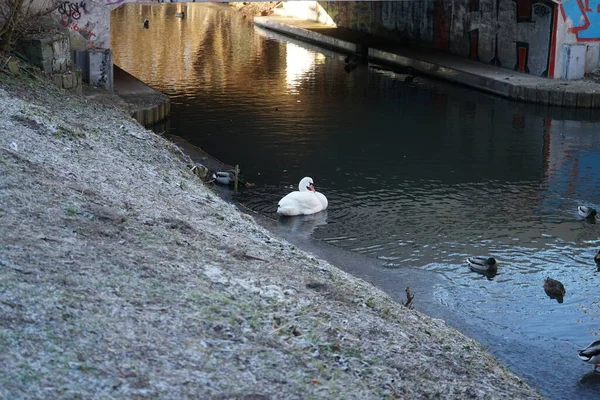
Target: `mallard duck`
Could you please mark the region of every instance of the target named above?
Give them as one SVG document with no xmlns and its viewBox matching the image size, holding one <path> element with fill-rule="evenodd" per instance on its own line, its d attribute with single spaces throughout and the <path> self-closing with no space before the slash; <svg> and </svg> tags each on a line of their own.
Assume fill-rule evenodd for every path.
<svg viewBox="0 0 600 400">
<path fill-rule="evenodd" d="M 146 30 L 149 26 L 149 21 L 146 19 L 144 19 L 143 24 L 143 28 L 146 28 Z"/>
<path fill-rule="evenodd" d="M 212 178 L 212 179 L 218 183 L 226 185 L 234 184 L 235 180 L 235 176 L 233 172 L 229 171 L 220 171 L 213 173 Z"/>
<path fill-rule="evenodd" d="M 549 297 L 554 298 L 563 297 L 566 293 L 564 286 L 560 281 L 549 278 L 546 278 L 543 285 L 544 289 L 546 293 Z"/>
<path fill-rule="evenodd" d="M 277 214 L 285 216 L 310 215 L 322 211 L 326 209 L 328 205 L 328 199 L 321 193 L 316 191 L 314 185 L 312 178 L 308 177 L 304 177 L 300 182 L 298 188 L 300 190 L 289 193 L 280 200 L 278 204 Z"/>
<path fill-rule="evenodd" d="M 486 274 L 493 274 L 497 273 L 497 266 L 498 266 L 497 262 L 493 257 L 483 256 L 474 256 L 468 258 L 467 261 L 469 265 L 470 269 L 476 272 Z"/>
<path fill-rule="evenodd" d="M 345 63 L 347 64 L 351 64 L 358 65 L 361 61 L 361 57 L 355 54 L 351 54 L 345 57 Z"/>
<path fill-rule="evenodd" d="M 578 206 L 578 215 L 584 218 L 596 220 L 597 216 L 597 211 L 593 208 L 585 206 Z"/>
<path fill-rule="evenodd" d="M 593 342 L 585 348 L 579 351 L 578 355 L 580 359 L 586 362 L 594 365 L 594 372 L 600 367 L 600 339 Z"/>
<path fill-rule="evenodd" d="M 350 72 L 354 70 L 360 64 L 361 60 L 361 58 L 357 55 L 352 54 L 345 57 L 345 71 L 349 73 Z"/>
</svg>

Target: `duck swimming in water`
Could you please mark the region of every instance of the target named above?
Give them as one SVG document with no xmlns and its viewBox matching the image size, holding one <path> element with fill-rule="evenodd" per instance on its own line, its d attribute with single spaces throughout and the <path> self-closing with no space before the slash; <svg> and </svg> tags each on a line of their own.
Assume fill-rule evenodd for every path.
<svg viewBox="0 0 600 400">
<path fill-rule="evenodd" d="M 597 218 L 597 210 L 591 207 L 583 206 L 578 206 L 578 215 L 584 218 L 592 220 L 596 220 Z"/>
<path fill-rule="evenodd" d="M 578 355 L 580 359 L 586 362 L 594 365 L 595 373 L 600 366 L 600 339 L 593 342 L 585 348 L 579 351 Z"/>
<path fill-rule="evenodd" d="M 475 256 L 467 258 L 467 262 L 471 270 L 479 273 L 486 274 L 496 274 L 498 265 L 496 260 L 492 257 L 484 256 Z"/>
<path fill-rule="evenodd" d="M 546 278 L 544 282 L 543 287 L 547 295 L 552 298 L 559 299 L 563 297 L 566 293 L 564 286 L 560 281 L 550 278 Z"/>
</svg>

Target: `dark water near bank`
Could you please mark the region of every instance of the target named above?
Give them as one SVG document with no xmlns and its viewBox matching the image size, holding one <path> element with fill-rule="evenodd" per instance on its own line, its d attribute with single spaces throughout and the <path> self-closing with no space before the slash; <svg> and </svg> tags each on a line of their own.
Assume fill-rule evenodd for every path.
<svg viewBox="0 0 600 400">
<path fill-rule="evenodd" d="M 409 85 L 401 75 L 361 65 L 349 74 L 344 69 L 344 55 L 317 48 L 254 27 L 251 22 L 220 7 L 179 3 L 148 6 L 129 4 L 112 13 L 112 44 L 116 64 L 172 98 L 172 117 L 168 125 L 157 130 L 182 137 L 226 163 L 240 165 L 244 176 L 256 185 L 242 190 L 235 199 L 261 216 L 271 228 L 387 291 L 398 300 L 403 300 L 405 286 L 412 286 L 416 308 L 443 319 L 484 344 L 494 355 L 550 399 L 588 399 L 600 396 L 600 374 L 589 374 L 593 367 L 578 360 L 576 350 L 594 340 L 592 333 L 600 331 L 600 276 L 592 259 L 600 246 L 600 225 L 579 220 L 575 210 L 580 203 L 600 209 L 600 117 L 589 111 L 560 110 L 515 103 L 464 88 L 417 76 Z M 276 222 L 276 203 L 304 176 L 312 176 L 318 189 L 329 198 L 329 210 L 316 216 Z M 469 255 L 492 254 L 500 261 L 500 274 L 490 280 L 469 271 L 464 261 Z M 561 280 L 568 291 L 563 304 L 546 297 L 541 284 L 546 276 Z M 185 10 L 185 19 L 173 17 L 178 10 Z M 150 21 L 150 29 L 141 28 L 144 17 Z"/>
</svg>

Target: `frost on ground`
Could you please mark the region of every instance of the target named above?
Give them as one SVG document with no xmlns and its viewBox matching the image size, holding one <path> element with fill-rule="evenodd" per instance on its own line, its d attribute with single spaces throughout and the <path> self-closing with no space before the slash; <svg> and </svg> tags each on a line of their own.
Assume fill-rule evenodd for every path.
<svg viewBox="0 0 600 400">
<path fill-rule="evenodd" d="M 0 232 L 0 398 L 139 399 L 143 398 L 246 399 L 377 399 L 476 398 L 480 399 L 539 398 L 538 394 L 497 362 L 480 345 L 439 321 L 399 305 L 378 289 L 282 241 L 213 193 L 189 169 L 191 161 L 174 145 L 140 126 L 120 108 L 81 96 L 72 95 L 42 83 L 1 77 L 0 82 Z"/>
</svg>

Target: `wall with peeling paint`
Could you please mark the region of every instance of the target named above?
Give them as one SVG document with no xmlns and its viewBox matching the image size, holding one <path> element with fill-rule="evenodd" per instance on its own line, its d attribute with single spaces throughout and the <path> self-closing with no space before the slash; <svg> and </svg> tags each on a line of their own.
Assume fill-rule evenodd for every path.
<svg viewBox="0 0 600 400">
<path fill-rule="evenodd" d="M 550 0 L 424 0 L 405 2 L 319 2 L 337 25 L 373 34 L 388 36 L 413 46 L 424 46 L 442 50 L 483 62 L 540 76 L 547 76 L 551 73 L 553 37 L 556 28 L 554 16 L 557 6 Z"/>
<path fill-rule="evenodd" d="M 559 55 L 569 46 L 586 45 L 585 73 L 589 73 L 598 69 L 600 54 L 600 0 L 564 0 L 559 2 L 558 8 L 559 10 L 557 17 L 558 22 L 555 37 L 556 46 L 555 53 Z M 565 58 L 560 56 L 556 56 L 556 77 L 560 77 L 561 73 L 564 69 Z"/>
</svg>

